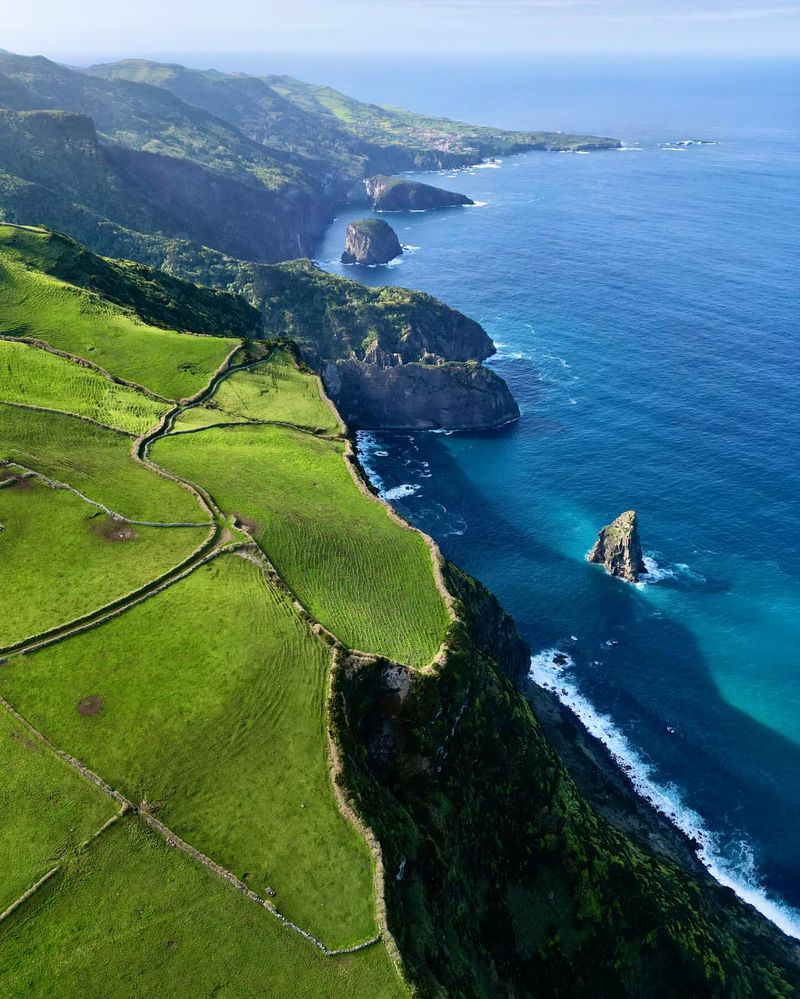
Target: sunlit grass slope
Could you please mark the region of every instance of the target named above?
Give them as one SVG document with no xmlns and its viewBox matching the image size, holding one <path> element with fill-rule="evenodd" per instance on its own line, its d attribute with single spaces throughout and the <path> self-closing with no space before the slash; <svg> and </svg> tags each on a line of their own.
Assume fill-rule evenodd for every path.
<svg viewBox="0 0 800 999">
<path fill-rule="evenodd" d="M 90 836 L 116 811 L 115 803 L 33 739 L 25 728 L 0 707 L 0 815 L 0 912 L 18 898 L 61 860 L 64 855 Z"/>
<path fill-rule="evenodd" d="M 339 432 L 339 424 L 331 408 L 320 395 L 317 377 L 309 372 L 299 370 L 293 359 L 286 350 L 277 349 L 268 360 L 249 369 L 238 372 L 222 381 L 211 399 L 203 407 L 194 407 L 185 411 L 175 425 L 176 430 L 231 422 L 268 421 L 286 422 L 309 429 L 335 433 Z"/>
<path fill-rule="evenodd" d="M 67 484 L 123 516 L 142 521 L 202 523 L 206 519 L 196 499 L 188 490 L 134 461 L 131 455 L 131 437 L 98 427 L 72 416 L 20 408 L 0 403 L 0 461 L 11 461 L 33 469 L 48 477 Z"/>
<path fill-rule="evenodd" d="M 187 841 L 241 877 L 258 893 L 274 887 L 278 909 L 333 947 L 347 947 L 375 934 L 372 860 L 363 839 L 338 811 L 328 772 L 325 702 L 330 650 L 315 638 L 285 597 L 276 592 L 257 566 L 234 555 L 223 555 L 171 587 L 98 628 L 24 657 L 11 658 L 0 676 L 2 693 L 58 745 L 80 759 L 133 801 L 145 799 L 158 806 L 157 816 Z M 96 713 L 81 714 L 75 706 L 93 697 Z"/>
<path fill-rule="evenodd" d="M 53 490 L 34 480 L 0 489 L 0 648 L 85 615 L 140 587 L 182 561 L 203 541 L 208 529 L 133 527 L 119 523 L 66 490 Z"/>
<path fill-rule="evenodd" d="M 430 554 L 423 537 L 392 520 L 383 506 L 359 490 L 345 465 L 344 444 L 286 428 L 244 425 L 169 436 L 156 442 L 151 455 L 161 465 L 195 482 L 202 482 L 222 508 L 253 521 L 255 536 L 284 579 L 311 613 L 350 647 L 386 656 L 420 667 L 433 659 L 448 627 L 447 611 L 435 584 Z"/>
<path fill-rule="evenodd" d="M 24 343 L 0 340 L 0 401 L 20 403 L 70 412 L 130 433 L 141 434 L 154 427 L 169 407 L 168 403 L 159 402 L 133 389 L 116 384 L 96 371 Z"/>
<path fill-rule="evenodd" d="M 131 817 L 115 825 L 71 865 L 63 879 L 59 875 L 0 928 L 4 993 L 29 999 L 51 999 L 56 988 L 59 999 L 104 999 L 109 996 L 189 998 L 250 996 L 274 999 L 353 999 L 359 997 L 390 999 L 407 994 L 382 945 L 340 958 L 326 958 L 305 940 L 285 929 L 274 917 L 181 853 L 171 848 Z"/>
<path fill-rule="evenodd" d="M 201 389 L 238 341 L 228 338 L 186 334 L 146 325 L 131 313 L 104 300 L 94 293 L 67 283 L 35 269 L 36 259 L 30 252 L 28 266 L 6 250 L 4 244 L 17 238 L 18 230 L 0 224 L 0 334 L 40 339 L 58 349 L 93 362 L 120 378 L 134 382 L 170 399 L 188 397 Z"/>
</svg>

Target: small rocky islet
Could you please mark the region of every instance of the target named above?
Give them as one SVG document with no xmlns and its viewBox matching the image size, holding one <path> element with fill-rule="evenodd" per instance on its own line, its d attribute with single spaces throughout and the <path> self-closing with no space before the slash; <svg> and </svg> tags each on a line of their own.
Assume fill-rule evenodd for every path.
<svg viewBox="0 0 800 999">
<path fill-rule="evenodd" d="M 635 510 L 629 510 L 624 512 L 608 525 L 602 528 L 594 545 L 587 557 L 589 562 L 604 565 L 608 574 L 635 583 L 642 576 L 647 574 L 648 570 L 644 562 L 638 528 L 638 518 Z"/>
<path fill-rule="evenodd" d="M 403 250 L 396 233 L 389 224 L 382 220 L 366 218 L 353 221 L 348 226 L 345 237 L 345 248 L 340 258 L 344 264 L 378 265 L 385 264 L 403 254 Z"/>
</svg>

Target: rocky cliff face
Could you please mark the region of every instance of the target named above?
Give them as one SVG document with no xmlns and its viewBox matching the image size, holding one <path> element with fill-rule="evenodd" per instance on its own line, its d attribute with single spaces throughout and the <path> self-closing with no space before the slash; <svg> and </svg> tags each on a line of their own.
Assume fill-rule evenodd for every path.
<svg viewBox="0 0 800 999">
<path fill-rule="evenodd" d="M 374 210 L 390 212 L 399 211 L 418 211 L 475 204 L 470 198 L 462 194 L 441 189 L 431 185 L 383 175 L 378 175 L 368 179 L 364 183 L 367 195 Z"/>
<path fill-rule="evenodd" d="M 354 428 L 375 429 L 489 429 L 519 418 L 519 409 L 505 382 L 491 371 L 475 363 L 409 364 L 383 365 L 380 359 L 370 362 L 350 359 L 323 363 L 322 374 L 326 389 L 346 423 Z"/>
<path fill-rule="evenodd" d="M 644 563 L 638 529 L 636 511 L 631 510 L 623 513 L 610 524 L 602 529 L 594 546 L 588 556 L 588 560 L 593 563 L 603 564 L 610 575 L 618 577 L 630 582 L 635 582 L 648 571 Z"/>
<path fill-rule="evenodd" d="M 345 248 L 341 258 L 343 263 L 349 264 L 354 263 L 365 265 L 378 265 L 387 263 L 398 256 L 402 255 L 403 251 L 395 232 L 385 221 L 373 219 L 354 220 L 348 227 L 345 238 Z"/>
</svg>

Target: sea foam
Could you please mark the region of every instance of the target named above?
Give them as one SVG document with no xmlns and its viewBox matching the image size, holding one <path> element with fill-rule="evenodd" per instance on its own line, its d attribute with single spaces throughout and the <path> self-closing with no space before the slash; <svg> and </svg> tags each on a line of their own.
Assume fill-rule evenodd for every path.
<svg viewBox="0 0 800 999">
<path fill-rule="evenodd" d="M 610 717 L 599 712 L 581 692 L 571 674 L 575 666 L 573 658 L 561 649 L 549 648 L 531 657 L 529 677 L 540 686 L 552 692 L 581 722 L 590 734 L 602 742 L 616 763 L 627 776 L 636 792 L 684 833 L 699 844 L 697 855 L 712 876 L 720 883 L 732 889 L 739 898 L 751 905 L 788 935 L 800 940 L 800 912 L 770 897 L 760 883 L 751 846 L 743 839 L 738 845 L 738 856 L 734 858 L 722 854 L 715 837 L 708 829 L 701 816 L 684 802 L 678 789 L 672 784 L 663 784 L 656 778 L 653 766 L 644 759 Z"/>
</svg>

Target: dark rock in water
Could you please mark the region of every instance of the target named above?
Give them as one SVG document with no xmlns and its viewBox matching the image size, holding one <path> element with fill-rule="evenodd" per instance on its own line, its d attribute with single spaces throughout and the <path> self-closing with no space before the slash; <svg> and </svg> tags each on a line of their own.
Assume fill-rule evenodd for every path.
<svg viewBox="0 0 800 999">
<path fill-rule="evenodd" d="M 597 541 L 588 556 L 589 562 L 603 564 L 610 575 L 624 579 L 630 582 L 635 582 L 648 571 L 644 563 L 638 529 L 636 512 L 632 510 L 625 512 L 600 531 Z"/>
<path fill-rule="evenodd" d="M 472 200 L 463 194 L 452 192 L 430 185 L 401 178 L 395 178 L 382 175 L 378 175 L 363 181 L 374 211 L 419 211 L 475 204 Z"/>
<path fill-rule="evenodd" d="M 371 357 L 366 363 L 353 359 L 324 362 L 322 374 L 326 389 L 346 423 L 353 428 L 374 429 L 490 429 L 519 418 L 519 409 L 505 382 L 491 370 L 474 363 L 406 363 L 388 364 L 382 356 Z"/>
<path fill-rule="evenodd" d="M 348 227 L 345 239 L 345 249 L 341 257 L 342 263 L 356 263 L 366 265 L 384 264 L 401 255 L 403 251 L 395 232 L 384 220 L 370 219 L 363 219 L 352 222 Z"/>
</svg>

